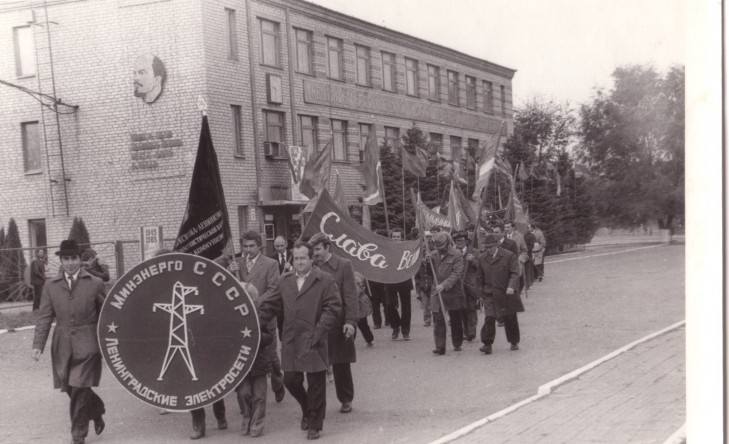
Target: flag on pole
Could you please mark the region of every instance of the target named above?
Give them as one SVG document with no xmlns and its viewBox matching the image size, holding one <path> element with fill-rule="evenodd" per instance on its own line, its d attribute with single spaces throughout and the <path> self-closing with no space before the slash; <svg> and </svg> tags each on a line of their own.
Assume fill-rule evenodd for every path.
<svg viewBox="0 0 729 444">
<path fill-rule="evenodd" d="M 349 215 L 349 211 L 348 207 L 339 175 L 338 170 L 335 169 L 335 187 L 333 199 L 335 203 L 340 209 L 344 213 Z"/>
<path fill-rule="evenodd" d="M 517 178 L 522 181 L 526 181 L 529 177 L 525 170 L 524 164 L 523 160 L 522 162 L 520 162 L 517 168 Z"/>
<path fill-rule="evenodd" d="M 521 203 L 516 192 L 515 178 L 511 177 L 511 188 L 509 200 L 506 209 L 506 219 L 514 220 L 517 230 L 522 233 L 526 232 L 528 221 Z"/>
<path fill-rule="evenodd" d="M 448 217 L 452 231 L 462 231 L 466 229 L 467 223 L 465 212 L 456 193 L 457 186 L 455 180 L 451 180 L 451 185 L 448 204 Z"/>
<path fill-rule="evenodd" d="M 475 226 L 478 222 L 476 212 L 473 207 L 471 203 L 465 196 L 461 190 L 461 186 L 455 186 L 455 193 L 458 200 L 460 206 L 463 212 L 468 223 L 473 223 Z M 474 201 L 474 204 L 478 205 Z"/>
<path fill-rule="evenodd" d="M 364 160 L 358 169 L 362 174 L 365 181 L 365 193 L 363 201 L 366 205 L 374 205 L 383 201 L 381 184 L 383 184 L 380 157 L 380 151 L 377 142 L 376 132 L 374 128 L 368 136 L 364 154 Z"/>
<path fill-rule="evenodd" d="M 227 244 L 231 240 L 229 222 L 217 158 L 212 141 L 207 116 L 203 116 L 202 125 L 197 153 L 192 175 L 187 206 L 174 246 L 174 251 L 201 256 L 212 260 L 222 255 Z"/>
<path fill-rule="evenodd" d="M 428 162 L 427 157 L 421 148 L 415 147 L 415 153 L 410 153 L 404 146 L 402 149 L 402 163 L 403 169 L 418 177 L 426 177 L 426 170 Z"/>
<path fill-rule="evenodd" d="M 488 183 L 495 165 L 496 157 L 500 154 L 499 151 L 500 140 L 505 130 L 505 122 L 502 121 L 500 128 L 483 146 L 480 154 L 477 171 L 476 183 L 473 195 L 472 194 L 473 199 L 481 199 L 481 191 L 486 187 Z"/>
<path fill-rule="evenodd" d="M 366 229 L 371 231 L 371 216 L 370 212 L 369 207 L 368 205 L 362 205 L 362 226 Z"/>
<path fill-rule="evenodd" d="M 322 150 L 317 153 L 314 149 L 309 154 L 309 158 L 305 166 L 303 176 L 300 185 L 300 190 L 303 194 L 312 199 L 320 193 L 324 189 L 328 188 L 329 179 L 331 171 L 331 139 Z"/>
<path fill-rule="evenodd" d="M 466 174 L 463 167 L 463 147 L 459 145 L 455 146 L 451 145 L 452 161 L 453 167 L 453 179 L 461 183 L 467 183 Z"/>
</svg>

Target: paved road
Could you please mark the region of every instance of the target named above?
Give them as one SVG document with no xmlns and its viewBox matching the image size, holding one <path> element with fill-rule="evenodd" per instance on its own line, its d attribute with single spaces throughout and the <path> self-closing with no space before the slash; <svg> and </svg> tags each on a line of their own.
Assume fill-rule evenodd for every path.
<svg viewBox="0 0 729 444">
<path fill-rule="evenodd" d="M 376 346 L 370 349 L 358 338 L 358 363 L 353 366 L 356 389 L 353 413 L 340 415 L 332 384 L 328 392 L 328 407 L 321 442 L 378 443 L 418 443 L 431 441 L 535 394 L 539 386 L 597 359 L 630 342 L 684 319 L 684 245 L 643 247 L 615 247 L 556 257 L 547 262 L 545 281 L 535 285 L 524 300 L 527 312 L 520 315 L 522 342 L 520 351 L 511 353 L 500 329 L 492 356 L 478 353 L 478 342 L 466 343 L 463 352 L 448 351 L 446 356 L 432 356 L 432 330 L 421 325 L 419 313 L 413 315 L 412 341 L 390 341 L 388 329 L 376 330 Z M 32 331 L 0 335 L 0 394 L 0 443 L 53 443 L 66 441 L 68 436 L 67 397 L 51 389 L 50 362 L 46 354 L 38 364 L 29 360 Z M 158 415 L 157 410 L 136 401 L 105 372 L 99 392 L 107 403 L 107 429 L 101 437 L 91 436 L 86 442 L 127 443 L 161 443 L 186 442 L 190 427 L 189 414 Z M 265 435 L 257 440 L 262 443 L 303 442 L 306 435 L 298 429 L 299 413 L 297 404 L 288 395 L 280 405 L 269 397 Z M 239 443 L 237 407 L 233 397 L 227 399 L 230 430 L 215 430 L 210 410 L 207 442 Z"/>
</svg>

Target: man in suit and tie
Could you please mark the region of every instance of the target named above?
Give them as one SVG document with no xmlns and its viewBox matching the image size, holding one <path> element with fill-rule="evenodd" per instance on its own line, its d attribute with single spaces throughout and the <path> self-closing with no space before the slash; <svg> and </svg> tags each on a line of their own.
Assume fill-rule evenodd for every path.
<svg viewBox="0 0 729 444">
<path fill-rule="evenodd" d="M 286 271 L 292 271 L 292 258 L 291 251 L 287 249 L 287 243 L 283 236 L 279 236 L 275 238 L 273 245 L 275 251 L 270 257 L 278 262 L 279 273 L 282 274 Z"/>
<path fill-rule="evenodd" d="M 241 279 L 245 282 L 253 285 L 258 292 L 258 298 L 261 299 L 277 292 L 280 278 L 280 274 L 277 261 L 262 254 L 262 239 L 258 231 L 248 230 L 241 234 L 240 240 L 242 256 L 235 261 L 240 272 Z M 285 396 L 285 392 L 280 362 L 277 352 L 277 324 L 275 318 L 266 326 L 274 338 L 273 342 L 266 349 L 273 368 L 271 375 L 271 385 L 277 402 L 281 402 Z"/>
</svg>

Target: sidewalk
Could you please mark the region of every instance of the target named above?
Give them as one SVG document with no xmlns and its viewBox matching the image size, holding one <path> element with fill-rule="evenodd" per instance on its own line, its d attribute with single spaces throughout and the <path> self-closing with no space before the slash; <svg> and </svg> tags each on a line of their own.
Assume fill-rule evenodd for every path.
<svg viewBox="0 0 729 444">
<path fill-rule="evenodd" d="M 664 443 L 686 423 L 685 347 L 685 325 L 642 343 L 586 372 L 577 378 L 555 388 L 551 393 L 501 417 L 496 418 L 467 434 L 450 442 L 461 443 L 541 443 Z M 684 438 L 672 442 L 685 442 Z"/>
</svg>

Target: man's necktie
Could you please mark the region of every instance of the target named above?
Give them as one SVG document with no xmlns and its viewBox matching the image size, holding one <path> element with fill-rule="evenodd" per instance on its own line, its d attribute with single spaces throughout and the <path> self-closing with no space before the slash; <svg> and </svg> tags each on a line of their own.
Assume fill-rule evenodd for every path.
<svg viewBox="0 0 729 444">
<path fill-rule="evenodd" d="M 247 258 L 246 260 L 247 270 L 250 271 L 253 266 L 253 261 L 251 259 Z"/>
<path fill-rule="evenodd" d="M 73 288 L 73 284 L 74 280 L 75 280 L 73 275 L 69 276 L 68 275 L 67 281 L 69 285 L 69 289 L 71 289 Z"/>
</svg>

